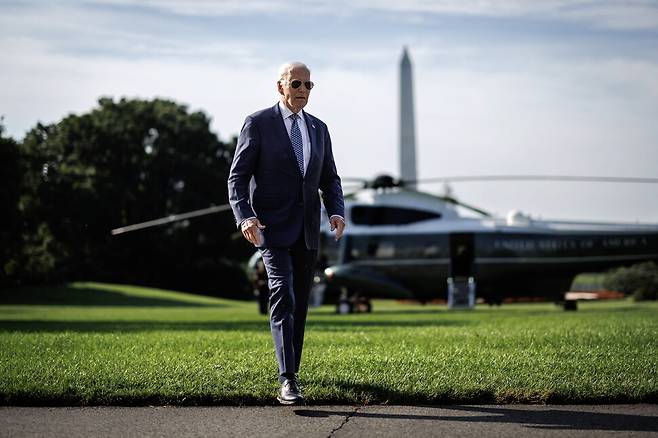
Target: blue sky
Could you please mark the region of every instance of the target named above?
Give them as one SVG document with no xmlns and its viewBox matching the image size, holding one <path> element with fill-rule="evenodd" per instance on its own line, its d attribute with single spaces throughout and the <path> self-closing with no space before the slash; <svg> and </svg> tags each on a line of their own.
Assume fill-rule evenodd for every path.
<svg viewBox="0 0 658 438">
<path fill-rule="evenodd" d="M 403 44 L 409 47 L 414 68 L 419 177 L 490 174 L 565 174 L 658 177 L 658 1 L 541 1 L 506 0 L 486 2 L 476 0 L 410 1 L 340 0 L 329 2 L 170 0 L 0 1 L 0 43 L 3 53 L 0 74 L 0 111 L 9 135 L 20 137 L 38 122 L 55 122 L 67 114 L 89 111 L 100 96 L 167 97 L 207 113 L 213 120 L 213 130 L 224 140 L 238 133 L 245 115 L 276 102 L 275 80 L 278 66 L 288 60 L 304 60 L 311 68 L 315 87 L 307 110 L 326 121 L 331 130 L 339 172 L 345 176 L 372 176 L 382 172 L 397 173 L 397 67 Z M 502 215 L 513 208 L 544 218 L 658 222 L 658 187 L 583 183 L 509 183 L 459 183 L 451 187 L 458 198 Z"/>
</svg>

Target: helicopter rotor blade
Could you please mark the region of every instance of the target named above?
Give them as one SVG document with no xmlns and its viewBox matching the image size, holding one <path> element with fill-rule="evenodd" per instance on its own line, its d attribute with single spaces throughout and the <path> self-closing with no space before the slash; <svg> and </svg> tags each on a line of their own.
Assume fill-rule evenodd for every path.
<svg viewBox="0 0 658 438">
<path fill-rule="evenodd" d="M 367 178 L 356 177 L 352 177 L 346 176 L 348 177 L 341 177 L 341 182 L 346 183 L 344 182 L 353 183 L 357 183 L 364 184 L 368 182 Z"/>
<path fill-rule="evenodd" d="M 368 187 L 369 182 L 368 180 L 364 178 L 352 177 L 342 177 L 341 179 L 341 183 L 343 187 L 357 187 L 357 190 L 362 189 Z"/>
<path fill-rule="evenodd" d="M 405 184 L 412 183 L 439 183 L 462 182 L 491 181 L 549 181 L 586 182 L 630 183 L 644 183 L 653 184 L 658 183 L 658 178 L 636 177 L 617 177 L 585 176 L 563 175 L 482 175 L 478 176 L 454 176 L 430 178 L 404 181 Z M 444 200 L 487 216 L 491 216 L 491 214 L 479 208 L 464 203 L 451 196 L 443 196 Z"/>
<path fill-rule="evenodd" d="M 486 217 L 492 217 L 493 215 L 487 211 L 477 207 L 470 205 L 458 200 L 451 196 L 438 196 L 445 201 L 462 207 L 480 214 Z"/>
<path fill-rule="evenodd" d="M 223 205 L 210 207 L 179 214 L 174 214 L 161 218 L 110 230 L 112 235 L 116 235 L 152 227 L 168 224 L 174 222 L 204 215 L 217 213 L 230 210 L 230 204 L 225 204 Z"/>
<path fill-rule="evenodd" d="M 645 183 L 654 184 L 658 183 L 658 178 L 640 177 L 616 177 L 594 176 L 553 175 L 483 175 L 479 176 L 462 176 L 440 177 L 414 180 L 412 181 L 405 181 L 405 183 L 430 183 L 453 182 L 490 181 L 560 181 L 583 182 L 600 182 L 623 183 Z"/>
</svg>

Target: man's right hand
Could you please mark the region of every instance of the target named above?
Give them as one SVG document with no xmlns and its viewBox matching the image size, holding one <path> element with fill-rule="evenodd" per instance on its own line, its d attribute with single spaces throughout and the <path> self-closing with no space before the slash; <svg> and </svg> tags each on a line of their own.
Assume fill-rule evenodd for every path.
<svg viewBox="0 0 658 438">
<path fill-rule="evenodd" d="M 261 230 L 267 227 L 261 224 L 257 218 L 251 218 L 243 221 L 241 225 L 241 230 L 243 235 L 248 241 L 256 246 L 260 245 L 261 241 Z"/>
</svg>

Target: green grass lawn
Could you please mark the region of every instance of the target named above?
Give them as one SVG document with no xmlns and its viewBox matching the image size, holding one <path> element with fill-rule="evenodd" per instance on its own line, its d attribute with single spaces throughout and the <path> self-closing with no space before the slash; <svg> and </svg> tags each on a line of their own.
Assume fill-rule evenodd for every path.
<svg viewBox="0 0 658 438">
<path fill-rule="evenodd" d="M 300 377 L 309 403 L 565 403 L 658 402 L 658 303 L 636 303 L 629 301 L 580 303 L 578 312 L 565 312 L 552 304 L 512 304 L 492 308 L 482 305 L 471 311 L 448 311 L 444 306 L 400 304 L 376 300 L 373 314 L 337 316 L 330 305 L 311 310 Z M 276 366 L 267 317 L 257 314 L 255 303 L 231 301 L 128 286 L 77 283 L 63 288 L 0 290 L 0 405 L 120 405 L 275 404 Z"/>
</svg>

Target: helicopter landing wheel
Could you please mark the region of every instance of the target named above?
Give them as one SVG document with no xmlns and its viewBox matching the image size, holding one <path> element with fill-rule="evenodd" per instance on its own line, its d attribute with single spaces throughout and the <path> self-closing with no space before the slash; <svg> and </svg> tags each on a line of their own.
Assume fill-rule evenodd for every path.
<svg viewBox="0 0 658 438">
<path fill-rule="evenodd" d="M 563 303 L 563 309 L 566 311 L 577 311 L 578 307 L 578 301 L 576 300 L 565 300 Z"/>
<path fill-rule="evenodd" d="M 372 304 L 370 300 L 366 298 L 359 298 L 356 302 L 355 306 L 354 311 L 360 313 L 371 313 L 372 311 Z"/>
<path fill-rule="evenodd" d="M 337 303 L 336 308 L 336 313 L 343 315 L 353 313 L 354 308 L 353 307 L 353 303 L 348 300 L 341 300 Z"/>
</svg>

